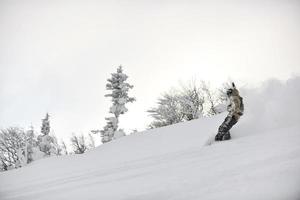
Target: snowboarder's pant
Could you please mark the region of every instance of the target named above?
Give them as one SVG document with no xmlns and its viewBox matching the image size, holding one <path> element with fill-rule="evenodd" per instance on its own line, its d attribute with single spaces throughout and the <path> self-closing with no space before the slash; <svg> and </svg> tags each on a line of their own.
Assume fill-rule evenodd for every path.
<svg viewBox="0 0 300 200">
<path fill-rule="evenodd" d="M 233 125 L 237 123 L 237 121 L 235 117 L 233 116 L 227 116 L 224 121 L 220 126 L 218 130 L 218 134 L 223 135 L 224 135 L 231 129 Z"/>
</svg>

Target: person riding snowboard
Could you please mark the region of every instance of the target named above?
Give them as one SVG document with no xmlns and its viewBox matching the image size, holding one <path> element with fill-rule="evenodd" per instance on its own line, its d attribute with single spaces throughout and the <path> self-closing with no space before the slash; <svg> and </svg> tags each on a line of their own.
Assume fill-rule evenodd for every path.
<svg viewBox="0 0 300 200">
<path fill-rule="evenodd" d="M 242 116 L 244 111 L 243 98 L 239 96 L 239 92 L 236 88 L 234 83 L 232 83 L 232 88 L 228 89 L 226 92 L 227 96 L 230 101 L 230 103 L 227 108 L 227 110 L 229 113 L 222 124 L 220 126 L 217 134 L 215 137 L 215 141 L 219 141 L 232 139 L 231 138 L 229 130 L 233 127 L 231 126 L 235 125 L 237 123 L 240 117 L 241 116 Z"/>
</svg>

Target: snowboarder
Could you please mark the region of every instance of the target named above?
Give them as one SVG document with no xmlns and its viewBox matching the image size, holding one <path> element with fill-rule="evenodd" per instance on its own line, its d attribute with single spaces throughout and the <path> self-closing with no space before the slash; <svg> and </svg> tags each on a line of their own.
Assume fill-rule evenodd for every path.
<svg viewBox="0 0 300 200">
<path fill-rule="evenodd" d="M 227 108 L 227 110 L 229 113 L 222 124 L 220 126 L 217 134 L 215 137 L 215 141 L 219 141 L 232 139 L 229 131 L 232 127 L 234 125 L 237 123 L 240 117 L 241 116 L 242 116 L 244 111 L 243 98 L 239 96 L 239 92 L 236 88 L 234 83 L 232 83 L 232 88 L 229 88 L 226 92 L 227 96 L 230 101 L 230 103 Z"/>
</svg>

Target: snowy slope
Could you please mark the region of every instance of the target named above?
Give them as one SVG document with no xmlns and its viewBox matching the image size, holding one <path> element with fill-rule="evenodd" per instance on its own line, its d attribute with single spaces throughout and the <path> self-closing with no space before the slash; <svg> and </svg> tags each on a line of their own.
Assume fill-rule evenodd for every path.
<svg viewBox="0 0 300 200">
<path fill-rule="evenodd" d="M 295 115 L 295 105 L 298 105 L 299 98 L 284 98 L 283 92 L 287 91 L 290 86 L 285 86 L 283 90 L 267 96 L 263 95 L 266 93 L 271 94 L 273 90 L 266 86 L 262 92 L 244 91 L 245 103 L 248 109 L 242 119 L 232 130 L 233 140 L 206 145 L 208 140 L 214 135 L 219 125 L 225 117 L 225 113 L 209 118 L 205 118 L 132 135 L 110 142 L 82 155 L 54 157 L 37 161 L 23 168 L 6 172 L 0 174 L 0 200 L 7 200 L 11 199 L 26 200 L 94 199 L 117 200 L 168 200 L 231 199 L 300 200 L 300 136 L 299 113 Z M 284 105 L 290 105 L 284 109 L 279 109 Z M 286 113 L 291 113 L 287 118 Z"/>
<path fill-rule="evenodd" d="M 51 158 L 38 161 L 27 167 L 0 174 L 0 188 L 1 199 L 86 199 L 198 199 L 297 199 L 300 195 L 300 148 L 299 144 L 300 138 L 299 127 L 293 127 L 267 132 L 262 134 L 239 138 L 209 146 L 202 146 L 206 142 L 203 138 L 208 138 L 211 130 L 221 122 L 224 116 L 220 115 L 212 119 L 197 120 L 189 122 L 126 137 L 100 147 L 83 155 L 70 156 Z M 206 125 L 205 132 L 199 131 L 200 125 Z"/>
</svg>

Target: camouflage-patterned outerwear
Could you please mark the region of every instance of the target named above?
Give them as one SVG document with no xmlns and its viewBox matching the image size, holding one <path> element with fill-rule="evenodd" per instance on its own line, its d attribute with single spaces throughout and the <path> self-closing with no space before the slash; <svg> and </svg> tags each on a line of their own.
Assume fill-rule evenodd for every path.
<svg viewBox="0 0 300 200">
<path fill-rule="evenodd" d="M 239 95 L 239 91 L 235 88 L 233 88 L 232 93 L 229 97 L 230 103 L 227 108 L 228 112 L 229 112 L 228 116 L 232 117 L 233 115 L 237 121 L 243 113 L 243 110 L 241 110 L 241 97 Z"/>
</svg>

